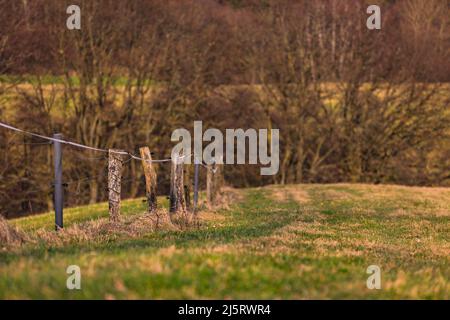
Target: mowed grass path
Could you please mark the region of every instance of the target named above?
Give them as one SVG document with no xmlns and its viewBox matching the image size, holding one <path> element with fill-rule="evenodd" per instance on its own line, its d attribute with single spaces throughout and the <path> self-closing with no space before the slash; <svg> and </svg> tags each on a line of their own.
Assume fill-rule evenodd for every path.
<svg viewBox="0 0 450 320">
<path fill-rule="evenodd" d="M 382 299 L 389 298 L 450 299 L 450 189 L 338 184 L 334 185 L 310 185 L 278 186 L 241 190 L 242 198 L 228 209 L 208 214 L 204 225 L 198 230 L 149 233 L 137 239 L 120 238 L 113 241 L 91 241 L 51 247 L 35 244 L 13 251 L 0 251 L 0 298 L 122 299 L 126 298 L 165 299 L 197 298 L 264 299 L 314 299 L 344 298 Z M 66 226 L 107 215 L 107 205 L 98 205 L 66 210 Z M 52 216 L 50 214 L 12 221 L 16 226 L 31 233 L 41 227 L 52 228 Z M 80 266 L 82 274 L 82 289 L 71 291 L 66 288 L 66 267 L 73 264 Z M 366 268 L 371 265 L 378 265 L 382 272 L 382 290 L 368 290 Z M 142 213 L 144 209 L 141 199 L 124 201 L 123 212 L 129 215 Z"/>
</svg>

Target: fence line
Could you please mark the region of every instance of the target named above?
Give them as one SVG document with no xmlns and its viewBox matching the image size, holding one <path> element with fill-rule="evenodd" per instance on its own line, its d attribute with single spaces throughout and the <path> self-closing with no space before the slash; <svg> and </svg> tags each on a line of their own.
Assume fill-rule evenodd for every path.
<svg viewBox="0 0 450 320">
<path fill-rule="evenodd" d="M 110 151 L 108 149 L 104 149 L 88 146 L 82 144 L 69 141 L 62 139 L 54 138 L 35 133 L 20 129 L 10 125 L 0 122 L 0 127 L 1 127 L 18 132 L 25 134 L 43 139 L 50 141 L 68 145 L 93 151 L 107 153 Z M 143 161 L 142 158 L 131 153 L 126 151 L 118 151 L 114 150 L 113 153 L 120 155 L 125 155 L 130 156 L 133 160 Z M 168 162 L 172 160 L 170 157 L 166 159 L 151 160 L 153 162 Z M 183 158 L 188 156 L 184 155 Z"/>
<path fill-rule="evenodd" d="M 151 168 L 151 163 L 171 162 L 170 199 L 170 213 L 187 219 L 187 210 L 191 211 L 190 202 L 189 185 L 185 185 L 184 172 L 184 158 L 194 156 L 195 175 L 194 180 L 194 194 L 193 213 L 195 217 L 198 200 L 198 170 L 200 165 L 207 169 L 207 193 L 215 195 L 220 187 L 217 183 L 216 172 L 218 168 L 216 165 L 206 165 L 193 154 L 176 155 L 172 158 L 160 159 L 155 160 L 141 152 L 141 157 L 120 149 L 101 149 L 62 139 L 62 134 L 56 134 L 52 137 L 31 132 L 0 122 L 0 127 L 19 133 L 49 141 L 45 143 L 28 143 L 25 140 L 24 144 L 30 144 L 41 145 L 54 143 L 54 157 L 55 177 L 52 190 L 54 195 L 55 223 L 56 230 L 63 229 L 64 190 L 70 186 L 76 187 L 74 194 L 81 194 L 81 184 L 107 176 L 108 180 L 108 195 L 110 219 L 114 221 L 118 221 L 120 214 L 121 190 L 121 184 L 133 181 L 143 181 L 134 177 L 127 179 L 122 179 L 122 171 L 123 165 L 133 160 L 141 161 L 144 169 L 146 189 L 155 191 L 152 197 L 148 197 L 150 206 L 149 212 L 153 212 L 157 208 L 156 199 L 156 174 L 147 168 Z M 105 153 L 109 156 L 97 157 L 85 157 L 74 153 L 78 157 L 87 160 L 108 160 L 107 175 L 103 172 L 97 175 L 63 183 L 62 160 L 62 144 L 92 151 Z M 47 193 L 45 190 L 28 191 L 24 190 L 25 193 Z M 208 203 L 213 204 L 213 197 L 208 196 Z M 154 208 L 150 208 L 153 200 Z M 148 155 L 151 152 L 146 147 Z"/>
</svg>

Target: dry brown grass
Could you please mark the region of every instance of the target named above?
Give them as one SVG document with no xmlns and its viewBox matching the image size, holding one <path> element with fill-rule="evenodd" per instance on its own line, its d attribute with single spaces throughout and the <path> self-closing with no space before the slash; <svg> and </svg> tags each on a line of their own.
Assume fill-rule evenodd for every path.
<svg viewBox="0 0 450 320">
<path fill-rule="evenodd" d="M 0 248 L 3 248 L 20 245 L 25 242 L 26 238 L 26 236 L 21 232 L 14 228 L 10 226 L 4 218 L 0 215 Z"/>
<path fill-rule="evenodd" d="M 244 198 L 242 193 L 238 190 L 230 187 L 222 187 L 221 193 L 217 196 L 216 202 L 214 206 L 208 206 L 205 202 L 201 207 L 196 214 L 193 220 L 193 225 L 198 226 L 204 223 L 209 223 L 213 228 L 226 222 L 226 216 L 220 212 L 223 210 L 229 210 L 231 205 L 231 204 L 241 202 Z"/>
<path fill-rule="evenodd" d="M 105 242 L 118 239 L 134 239 L 156 231 L 171 231 L 186 230 L 200 226 L 203 221 L 208 222 L 213 222 L 222 221 L 226 218 L 217 211 L 221 209 L 229 208 L 230 203 L 242 198 L 239 192 L 231 188 L 224 188 L 223 192 L 217 204 L 214 208 L 204 209 L 199 211 L 195 218 L 191 212 L 171 215 L 166 209 L 159 209 L 154 213 L 150 214 L 146 213 L 127 216 L 121 216 L 119 222 L 113 222 L 106 218 L 101 218 L 85 222 L 77 223 L 62 229 L 58 232 L 42 229 L 37 230 L 28 240 L 31 243 L 36 243 L 43 242 L 47 245 L 52 246 L 63 246 L 70 243 L 74 243 Z M 15 235 L 14 230 L 10 228 L 8 235 Z"/>
<path fill-rule="evenodd" d="M 214 205 L 209 207 L 208 209 L 213 210 L 223 209 L 227 210 L 230 209 L 230 205 L 233 203 L 239 202 L 243 200 L 243 196 L 242 193 L 231 187 L 225 186 L 221 188 L 221 192 L 219 193 L 217 197 Z"/>
<path fill-rule="evenodd" d="M 371 208 L 364 204 L 366 201 L 375 205 L 385 202 L 395 203 L 399 208 L 390 213 L 391 216 L 450 216 L 450 188 L 421 187 L 415 187 L 392 185 L 376 185 L 340 183 L 331 185 L 314 185 L 320 188 L 320 197 L 325 201 L 333 201 L 337 203 L 340 201 L 352 201 L 355 203 L 352 209 L 347 210 L 350 212 L 359 213 L 364 212 L 368 214 L 375 213 L 374 208 Z"/>
<path fill-rule="evenodd" d="M 166 210 L 160 208 L 155 214 L 140 214 L 131 216 L 123 217 L 117 222 L 113 222 L 106 218 L 102 218 L 86 222 L 71 225 L 57 232 L 50 231 L 43 229 L 38 230 L 34 236 L 31 242 L 44 242 L 49 245 L 64 245 L 70 243 L 100 242 L 123 238 L 128 239 L 138 238 L 146 234 L 160 230 L 179 230 L 179 227 L 172 223 Z"/>
<path fill-rule="evenodd" d="M 226 217 L 222 214 L 216 211 L 210 210 L 203 210 L 198 213 L 198 219 L 199 217 L 200 221 L 209 222 L 222 222 L 226 220 Z"/>
<path fill-rule="evenodd" d="M 339 198 L 355 198 L 371 200 L 382 200 L 388 198 L 395 198 L 400 197 L 403 195 L 409 195 L 414 194 L 414 200 L 426 200 L 433 201 L 444 204 L 448 206 L 448 201 L 450 198 L 450 189 L 442 187 L 418 187 L 394 185 L 389 185 L 385 184 L 381 185 L 340 183 L 332 185 L 334 189 L 325 189 L 325 194 L 338 197 Z M 358 190 L 359 195 L 352 194 L 344 191 L 347 189 L 351 189 Z M 342 190 L 336 189 L 342 187 Z"/>
<path fill-rule="evenodd" d="M 277 186 L 270 186 L 265 188 L 270 190 L 271 196 L 274 200 L 282 202 L 286 202 L 287 201 L 292 200 L 300 204 L 304 204 L 310 201 L 310 197 L 306 190 L 303 189 L 301 185 L 293 185 L 289 186 L 285 186 L 281 188 Z"/>
</svg>

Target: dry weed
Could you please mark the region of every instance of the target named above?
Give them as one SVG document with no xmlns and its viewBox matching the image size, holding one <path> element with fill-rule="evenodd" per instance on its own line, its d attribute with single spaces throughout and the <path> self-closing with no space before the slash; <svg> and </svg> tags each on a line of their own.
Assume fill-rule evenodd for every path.
<svg viewBox="0 0 450 320">
<path fill-rule="evenodd" d="M 26 236 L 22 233 L 16 229 L 10 226 L 5 219 L 1 216 L 0 217 L 0 247 L 4 247 L 15 246 L 23 244 L 26 240 Z"/>
</svg>

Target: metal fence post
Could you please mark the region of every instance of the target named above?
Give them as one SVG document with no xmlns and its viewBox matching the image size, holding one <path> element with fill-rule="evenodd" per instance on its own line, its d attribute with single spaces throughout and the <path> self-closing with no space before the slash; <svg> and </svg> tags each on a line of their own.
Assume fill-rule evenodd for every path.
<svg viewBox="0 0 450 320">
<path fill-rule="evenodd" d="M 53 142 L 54 148 L 54 169 L 55 173 L 54 186 L 54 198 L 55 220 L 55 229 L 57 230 L 63 228 L 63 201 L 62 168 L 62 147 L 60 142 L 55 141 Z M 62 134 L 54 134 L 54 139 L 62 139 Z"/>
</svg>

